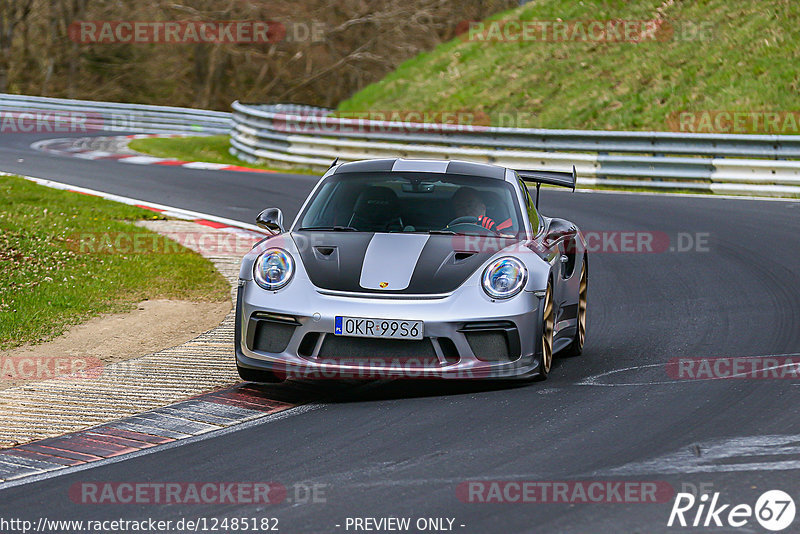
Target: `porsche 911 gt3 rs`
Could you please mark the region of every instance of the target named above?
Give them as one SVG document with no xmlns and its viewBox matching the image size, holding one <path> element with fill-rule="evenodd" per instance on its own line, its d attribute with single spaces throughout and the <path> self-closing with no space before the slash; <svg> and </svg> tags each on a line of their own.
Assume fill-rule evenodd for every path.
<svg viewBox="0 0 800 534">
<path fill-rule="evenodd" d="M 588 269 L 586 246 L 578 227 L 565 219 L 545 217 L 538 212 L 539 186 L 546 184 L 575 188 L 575 172 L 519 171 L 492 165 L 458 161 L 379 159 L 332 165 L 309 195 L 289 231 L 284 228 L 282 210 L 270 207 L 259 215 L 256 222 L 271 234 L 244 257 L 240 272 L 236 307 L 235 354 L 240 377 L 251 382 L 273 382 L 288 378 L 544 378 L 550 373 L 554 353 L 581 354 L 585 339 Z M 525 182 L 537 185 L 533 197 Z"/>
</svg>

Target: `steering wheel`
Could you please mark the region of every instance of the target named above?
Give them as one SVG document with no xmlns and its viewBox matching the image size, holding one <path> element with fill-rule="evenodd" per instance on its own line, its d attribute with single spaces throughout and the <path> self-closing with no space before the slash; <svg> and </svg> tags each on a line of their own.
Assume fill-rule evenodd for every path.
<svg viewBox="0 0 800 534">
<path fill-rule="evenodd" d="M 480 226 L 478 221 L 478 217 L 472 216 L 462 216 L 450 221 L 447 225 L 447 227 L 463 224 L 472 224 Z"/>
<path fill-rule="evenodd" d="M 464 230 L 472 232 L 476 229 L 480 229 L 480 233 L 484 235 L 495 235 L 498 233 L 486 228 L 480 224 L 478 217 L 472 216 L 462 216 L 451 221 L 447 224 L 446 229 L 456 231 L 455 227 L 461 226 L 465 226 Z"/>
</svg>

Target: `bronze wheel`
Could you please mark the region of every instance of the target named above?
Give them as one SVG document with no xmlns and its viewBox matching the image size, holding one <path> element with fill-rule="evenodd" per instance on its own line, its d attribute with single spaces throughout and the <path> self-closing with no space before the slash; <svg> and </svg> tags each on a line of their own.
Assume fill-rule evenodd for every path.
<svg viewBox="0 0 800 534">
<path fill-rule="evenodd" d="M 587 300 L 588 286 L 588 275 L 587 258 L 584 257 L 580 275 L 579 286 L 576 332 L 572 342 L 567 349 L 563 350 L 563 355 L 568 356 L 577 356 L 582 353 L 585 341 L 586 331 Z"/>
<path fill-rule="evenodd" d="M 577 332 L 578 336 L 576 340 L 578 343 L 578 348 L 581 352 L 585 343 L 586 323 L 587 301 L 588 279 L 586 269 L 586 261 L 584 261 L 581 272 L 578 307 L 578 325 Z"/>
<path fill-rule="evenodd" d="M 541 371 L 540 376 L 545 377 L 548 375 L 552 366 L 553 356 L 554 313 L 552 294 L 552 287 L 548 284 L 543 304 L 543 318 L 541 344 Z"/>
</svg>

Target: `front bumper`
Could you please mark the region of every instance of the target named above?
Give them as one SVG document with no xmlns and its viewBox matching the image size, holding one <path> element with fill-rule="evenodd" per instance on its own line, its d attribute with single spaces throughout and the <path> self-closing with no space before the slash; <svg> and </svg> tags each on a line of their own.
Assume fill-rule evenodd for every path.
<svg viewBox="0 0 800 534">
<path fill-rule="evenodd" d="M 235 343 L 237 364 L 243 368 L 270 371 L 282 378 L 345 379 L 408 378 L 479 379 L 526 378 L 538 375 L 539 350 L 540 298 L 530 292 L 524 292 L 506 301 L 493 301 L 482 294 L 479 287 L 462 287 L 452 295 L 434 299 L 398 299 L 368 298 L 327 294 L 316 289 L 272 292 L 263 290 L 252 281 L 240 280 L 237 297 Z M 424 338 L 421 342 L 356 338 L 333 335 L 335 316 L 344 316 L 424 321 Z"/>
</svg>

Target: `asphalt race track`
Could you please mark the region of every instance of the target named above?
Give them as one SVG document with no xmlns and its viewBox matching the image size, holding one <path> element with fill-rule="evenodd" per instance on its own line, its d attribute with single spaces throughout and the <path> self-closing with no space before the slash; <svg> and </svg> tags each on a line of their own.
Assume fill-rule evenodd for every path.
<svg viewBox="0 0 800 534">
<path fill-rule="evenodd" d="M 557 360 L 549 380 L 521 386 L 507 383 L 378 382 L 342 388 L 332 399 L 252 426 L 146 454 L 0 490 L 0 517 L 64 519 L 276 517 L 281 532 L 347 532 L 347 517 L 452 518 L 455 532 L 679 532 L 696 530 L 666 527 L 674 498 L 658 503 L 477 503 L 460 501 L 457 487 L 466 481 L 660 481 L 677 490 L 703 485 L 720 494 L 721 503 L 753 505 L 764 490 L 779 489 L 800 496 L 800 385 L 797 379 L 688 380 L 671 378 L 665 365 L 673 358 L 787 355 L 800 353 L 800 203 L 645 195 L 554 192 L 542 192 L 542 212 L 575 220 L 585 232 L 652 232 L 659 244 L 668 236 L 671 244 L 654 253 L 596 251 L 590 258 L 589 312 L 586 350 L 581 357 Z M 316 179 L 306 176 L 205 171 L 82 160 L 38 153 L 27 147 L 42 136 L 10 135 L 0 138 L 0 169 L 250 222 L 264 207 L 279 206 L 291 220 Z M 73 503 L 67 491 L 78 482 L 275 481 L 289 488 L 288 501 L 272 505 L 89 505 Z M 294 495 L 294 484 L 324 484 L 324 496 L 311 503 Z M 766 532 L 752 517 L 743 532 Z M 787 531 L 797 532 L 800 518 Z M 691 251 L 668 250 L 685 245 Z"/>
</svg>

